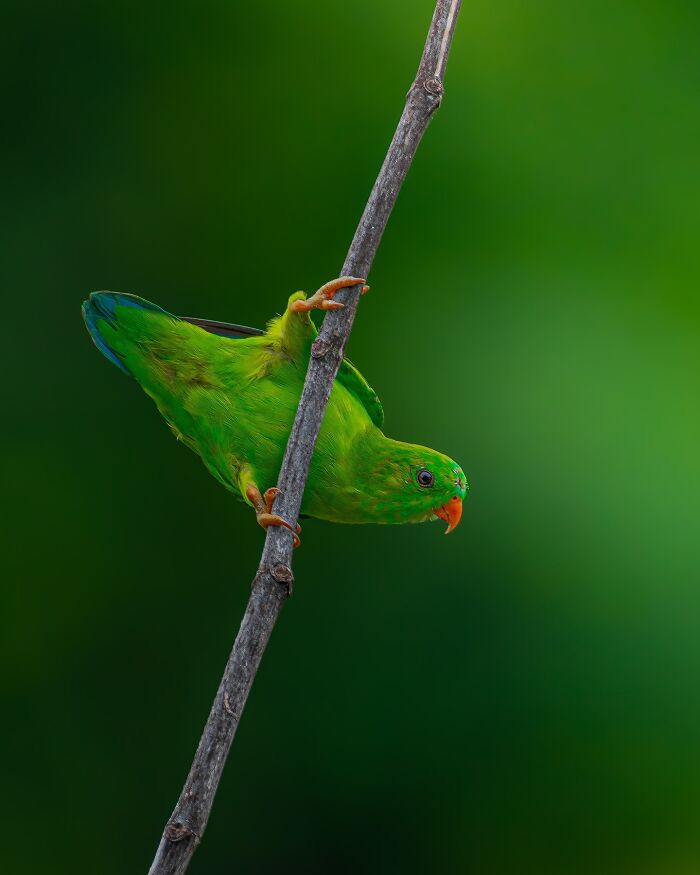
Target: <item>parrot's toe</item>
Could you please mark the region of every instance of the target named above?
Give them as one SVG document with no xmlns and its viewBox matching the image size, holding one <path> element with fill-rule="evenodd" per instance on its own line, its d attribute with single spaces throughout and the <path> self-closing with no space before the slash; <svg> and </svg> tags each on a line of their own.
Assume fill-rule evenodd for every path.
<svg viewBox="0 0 700 875">
<path fill-rule="evenodd" d="M 326 283 L 315 292 L 312 296 L 305 300 L 295 300 L 290 305 L 290 309 L 295 312 L 307 312 L 313 309 L 327 310 L 343 308 L 344 304 L 333 301 L 333 296 L 341 289 L 362 284 L 362 295 L 370 290 L 363 278 L 344 276 Z"/>
</svg>

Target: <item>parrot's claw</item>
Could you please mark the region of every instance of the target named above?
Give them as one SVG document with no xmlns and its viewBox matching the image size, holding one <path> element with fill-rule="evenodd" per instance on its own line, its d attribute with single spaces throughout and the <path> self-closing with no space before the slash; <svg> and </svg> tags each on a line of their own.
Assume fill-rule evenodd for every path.
<svg viewBox="0 0 700 875">
<path fill-rule="evenodd" d="M 282 526 L 292 531 L 293 539 L 293 547 L 297 548 L 301 543 L 298 536 L 301 531 L 300 525 L 293 526 L 277 514 L 272 512 L 272 505 L 276 496 L 280 493 L 279 488 L 275 487 L 268 488 L 262 496 L 256 485 L 250 483 L 246 489 L 246 494 L 255 509 L 258 524 L 265 529 L 271 525 L 275 525 Z"/>
<path fill-rule="evenodd" d="M 344 276 L 326 283 L 309 298 L 305 300 L 295 300 L 290 305 L 290 310 L 294 312 L 307 312 L 314 309 L 327 310 L 342 308 L 344 304 L 333 300 L 333 296 L 341 289 L 350 287 L 362 283 L 362 295 L 369 291 L 369 286 L 364 284 L 365 279 L 349 276 Z"/>
</svg>

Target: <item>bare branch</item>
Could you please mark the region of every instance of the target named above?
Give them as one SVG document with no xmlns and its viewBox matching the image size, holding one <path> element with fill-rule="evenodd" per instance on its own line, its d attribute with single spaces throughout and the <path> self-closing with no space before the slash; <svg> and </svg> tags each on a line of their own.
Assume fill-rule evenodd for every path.
<svg viewBox="0 0 700 875">
<path fill-rule="evenodd" d="M 259 570 L 253 582 L 251 596 L 181 796 L 167 825 L 148 875 L 180 875 L 184 873 L 205 829 L 223 768 L 257 669 L 282 606 L 292 588 L 292 536 L 286 528 L 270 526 L 267 533 Z M 461 0 L 437 0 L 417 75 L 408 93 L 404 109 L 348 252 L 340 274 L 367 277 L 385 227 L 422 136 L 443 95 L 443 77 Z M 360 293 L 360 286 L 340 291 L 334 298 L 347 306 L 328 312 L 313 347 L 305 382 L 278 481 L 281 492 L 275 500 L 274 511 L 292 522 L 297 520 L 313 451 L 331 390 L 355 316 Z"/>
</svg>

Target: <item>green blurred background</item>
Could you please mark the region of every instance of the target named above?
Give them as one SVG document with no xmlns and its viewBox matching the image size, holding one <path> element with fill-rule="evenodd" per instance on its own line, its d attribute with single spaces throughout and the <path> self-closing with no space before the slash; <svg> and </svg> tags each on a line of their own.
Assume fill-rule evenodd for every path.
<svg viewBox="0 0 700 875">
<path fill-rule="evenodd" d="M 460 461 L 473 484 L 460 529 L 446 540 L 442 524 L 400 528 L 348 527 L 307 520 L 293 600 L 285 607 L 252 693 L 193 873 L 473 873 L 477 875 L 689 875 L 700 872 L 700 544 L 698 220 L 700 193 L 700 6 L 693 0 L 564 3 L 553 0 L 465 0 L 447 73 L 445 102 L 427 133 L 385 235 L 348 349 L 384 401 L 388 434 L 437 447 Z M 337 274 L 414 73 L 432 8 L 431 0 L 159 3 L 5 2 L 0 30 L 3 192 L 0 246 L 4 294 L 3 593 L 1 617 L 3 870 L 11 875 L 144 873 L 180 789 L 244 607 L 263 539 L 252 518 L 170 434 L 146 395 L 95 351 L 80 319 L 79 304 L 91 289 L 134 291 L 172 311 L 262 326 L 296 288 L 312 289 Z"/>
</svg>

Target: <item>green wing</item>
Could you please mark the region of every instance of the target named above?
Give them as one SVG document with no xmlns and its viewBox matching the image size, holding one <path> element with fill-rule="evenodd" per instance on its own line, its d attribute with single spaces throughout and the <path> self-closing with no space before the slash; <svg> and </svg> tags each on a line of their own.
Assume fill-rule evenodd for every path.
<svg viewBox="0 0 700 875">
<path fill-rule="evenodd" d="M 336 379 L 344 388 L 350 392 L 361 402 L 375 426 L 381 428 L 384 421 L 384 411 L 378 396 L 359 371 L 346 357 L 341 364 Z M 220 322 L 189 317 L 179 317 L 184 320 L 199 326 L 209 332 L 234 339 L 249 336 L 257 336 L 264 333 L 258 329 Z M 287 336 L 289 316 L 274 320 L 272 335 L 277 336 Z M 307 319 L 308 325 L 305 330 L 309 330 L 309 336 L 311 340 L 317 335 L 317 331 L 311 320 Z M 301 321 L 296 314 L 293 318 L 293 325 Z M 268 327 L 268 334 L 272 333 Z M 297 296 L 293 295 L 291 300 Z"/>
<path fill-rule="evenodd" d="M 384 421 L 384 411 L 378 396 L 359 371 L 346 357 L 341 364 L 336 379 L 341 385 L 358 398 L 365 408 L 374 425 L 381 429 Z"/>
</svg>

